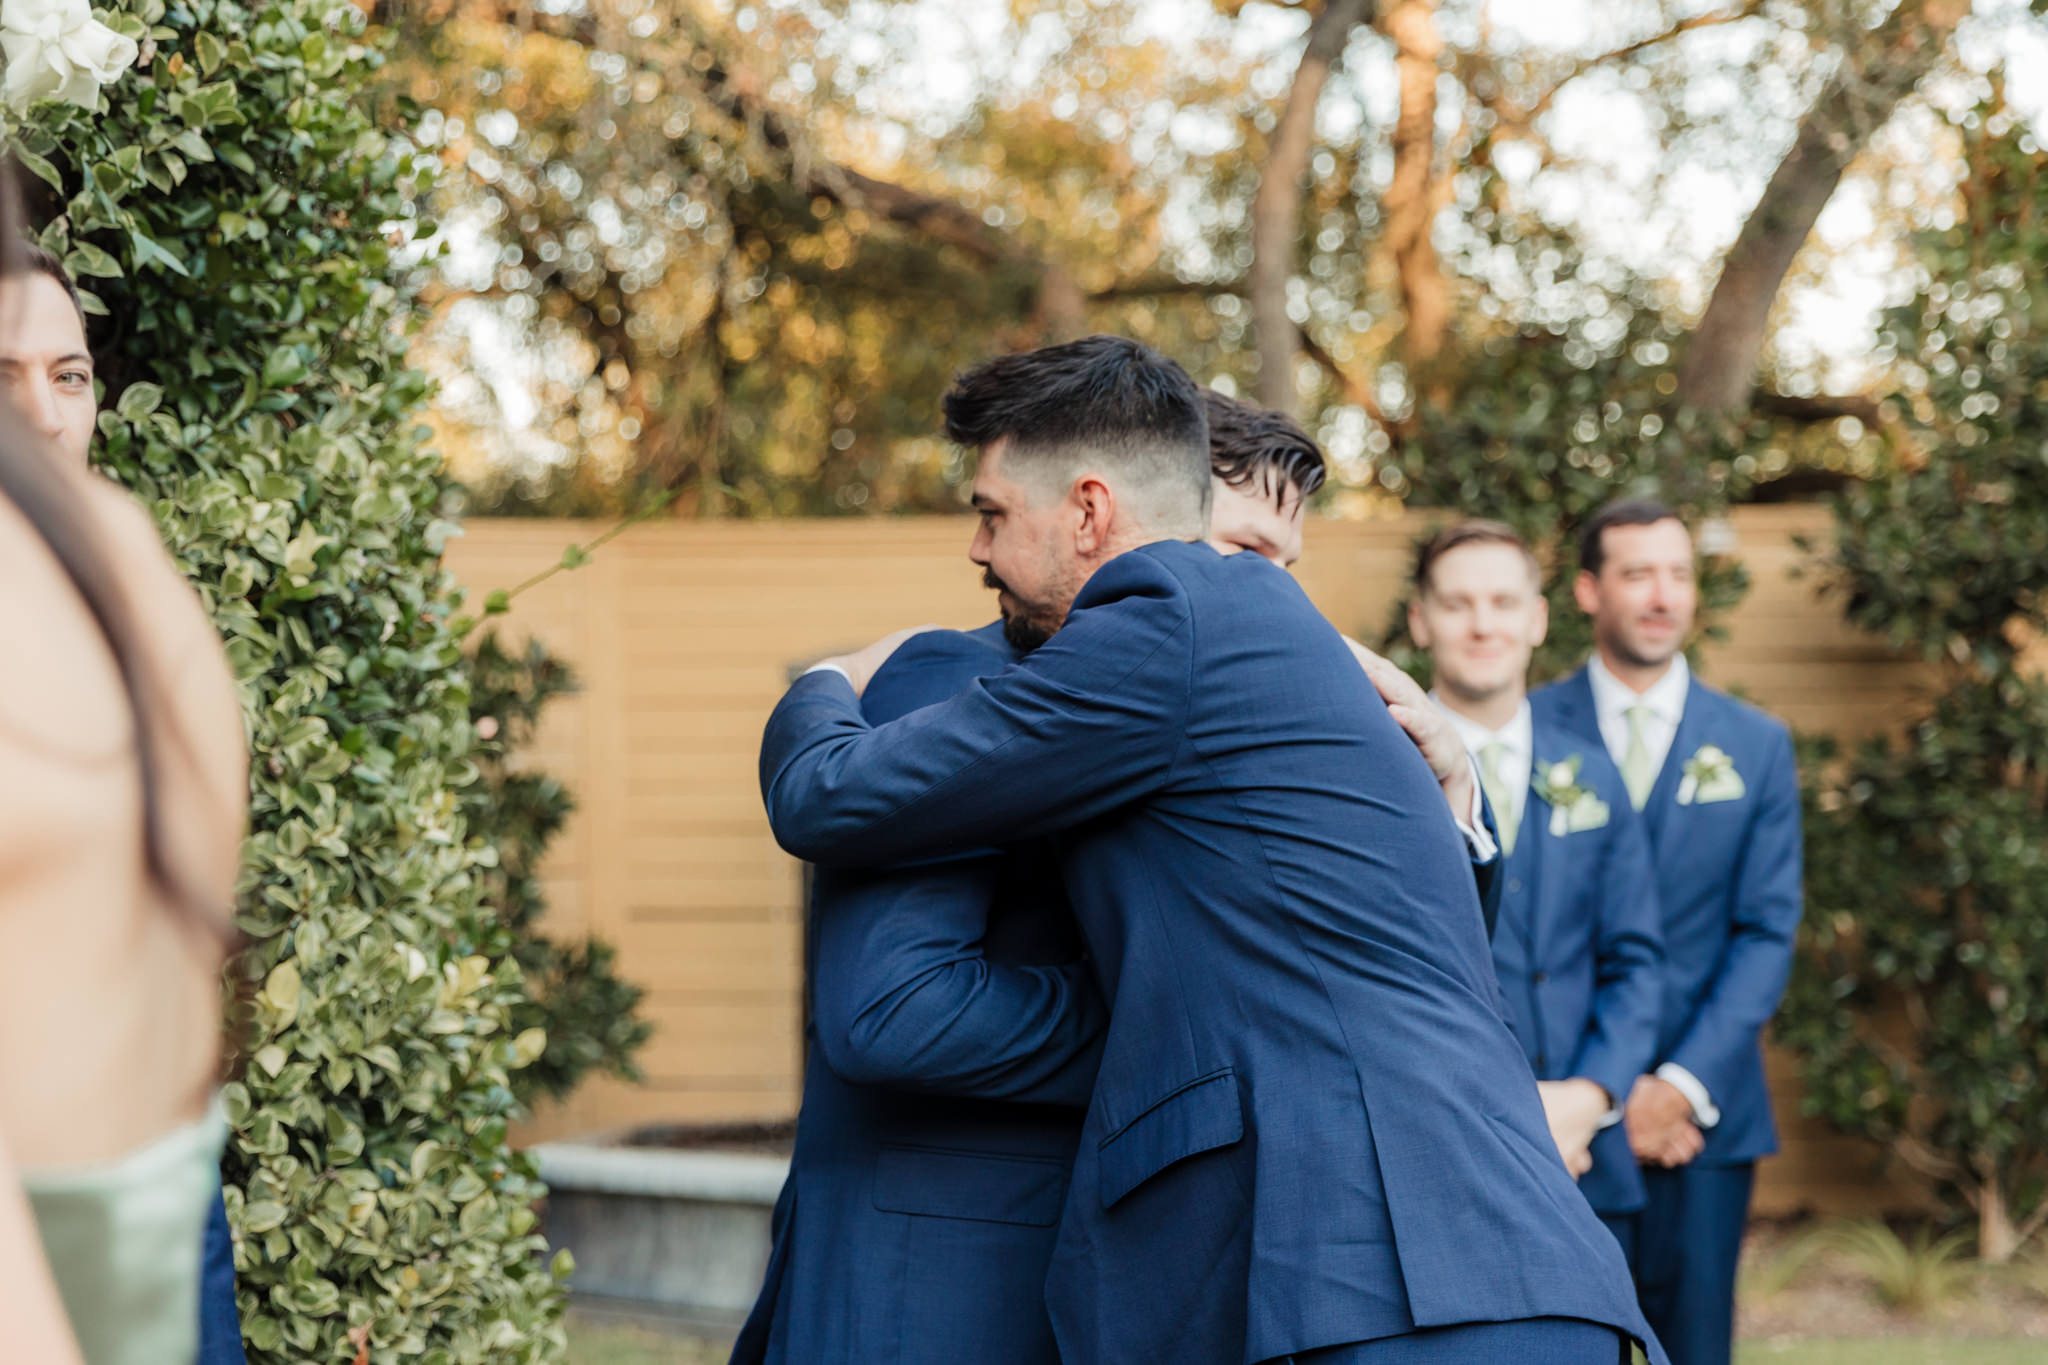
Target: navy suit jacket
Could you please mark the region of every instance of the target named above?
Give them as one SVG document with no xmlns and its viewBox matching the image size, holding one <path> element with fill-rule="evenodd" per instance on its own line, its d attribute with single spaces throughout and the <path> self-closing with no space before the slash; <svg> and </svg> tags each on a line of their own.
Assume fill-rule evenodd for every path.
<svg viewBox="0 0 2048 1365">
<path fill-rule="evenodd" d="M 1672 1061 L 1698 1077 L 1721 1113 L 1697 1162 L 1706 1165 L 1741 1165 L 1777 1150 L 1777 1141 L 1761 1050 L 1761 1032 L 1778 1006 L 1788 978 L 1802 906 L 1802 848 L 1800 802 L 1792 740 L 1784 723 L 1693 679 L 1669 755 L 1641 815 L 1654 853 L 1665 949 L 1662 1021 L 1653 1066 Z M 1532 695 L 1536 716 L 1602 747 L 1590 678 L 1584 670 Z M 1680 804 L 1685 764 L 1705 745 L 1717 746 L 1731 758 L 1745 791 L 1738 799 Z"/>
<path fill-rule="evenodd" d="M 1057 1223 L 1100 1051 L 1104 1016 L 1050 851 L 1039 845 L 1006 852 L 978 851 L 952 861 L 867 873 L 821 868 L 814 879 L 809 936 L 812 1009 L 805 1087 L 790 1173 L 775 1211 L 773 1248 L 763 1290 L 733 1352 L 735 1363 L 1056 1365 L 1058 1357 L 1042 1295 Z M 877 673 L 862 702 L 864 717 L 878 724 L 953 695 L 1013 661 L 998 626 L 970 633 L 930 632 L 910 641 Z"/>
<path fill-rule="evenodd" d="M 1648 1339 L 1620 1250 L 1576 1189 L 1552 1145 L 1528 1065 L 1496 1006 L 1499 993 L 1465 853 L 1432 776 L 1333 630 L 1285 572 L 1257 557 L 1166 541 L 1117 557 L 1089 580 L 1060 633 L 1017 665 L 944 703 L 871 728 L 843 678 L 819 672 L 797 681 L 770 719 L 762 755 L 762 787 L 778 839 L 795 855 L 837 866 L 928 857 L 1056 831 L 1065 881 L 1113 1012 L 1046 1287 L 1062 1358 L 1097 1365 L 1167 1361 L 1231 1365 L 1443 1324 L 1561 1315 L 1607 1323 Z"/>
<path fill-rule="evenodd" d="M 1533 725 L 1534 776 L 1577 757 L 1576 785 L 1607 805 L 1605 825 L 1574 830 L 1556 823 L 1558 813 L 1532 781 L 1515 849 L 1506 861 L 1501 913 L 1491 946 L 1512 1028 L 1538 1080 L 1584 1078 L 1600 1084 L 1618 1104 L 1626 1100 L 1636 1078 L 1648 1068 L 1657 1045 L 1662 988 L 1662 945 L 1648 839 L 1628 800 L 1624 782 L 1602 747 L 1539 720 Z M 1594 1166 L 1580 1179 L 1580 1189 L 1597 1212 L 1610 1215 L 1638 1211 L 1646 1201 L 1643 1180 L 1620 1123 L 1597 1134 L 1590 1148 Z"/>
</svg>

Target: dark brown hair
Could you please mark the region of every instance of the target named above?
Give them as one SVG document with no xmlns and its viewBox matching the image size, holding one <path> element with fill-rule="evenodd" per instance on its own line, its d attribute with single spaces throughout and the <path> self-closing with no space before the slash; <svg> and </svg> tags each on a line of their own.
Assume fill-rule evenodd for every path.
<svg viewBox="0 0 2048 1365">
<path fill-rule="evenodd" d="M 54 462 L 23 446 L 13 431 L 0 430 L 0 494 L 15 506 L 46 545 L 83 601 L 114 657 L 132 717 L 141 782 L 145 866 L 152 881 L 169 898 L 181 917 L 217 936 L 227 937 L 215 911 L 184 886 L 171 857 L 162 812 L 161 745 L 176 734 L 169 706 L 149 668 L 143 634 L 111 557 L 106 551 L 83 501 Z M 24 238 L 22 207 L 13 162 L 0 160 L 0 279 L 41 272 L 60 280 L 77 304 L 77 291 L 56 259 Z"/>
<path fill-rule="evenodd" d="M 1485 519 L 1469 519 L 1439 529 L 1418 545 L 1412 575 L 1414 585 L 1419 592 L 1430 591 L 1432 569 L 1443 556 L 1460 547 L 1477 544 L 1494 544 L 1508 546 L 1520 552 L 1528 566 L 1533 579 L 1540 584 L 1542 575 L 1541 565 L 1527 541 L 1511 527 L 1502 522 Z"/>
<path fill-rule="evenodd" d="M 1271 474 L 1271 489 L 1276 505 L 1284 507 L 1290 485 L 1304 502 L 1325 482 L 1327 470 L 1323 452 L 1295 421 L 1282 412 L 1245 403 L 1207 387 L 1202 394 L 1208 417 L 1211 473 L 1233 488 L 1264 487 Z"/>
<path fill-rule="evenodd" d="M 1681 520 L 1677 512 L 1663 503 L 1648 499 L 1623 499 L 1603 505 L 1581 527 L 1578 546 L 1580 569 L 1597 576 L 1605 562 L 1604 533 L 1613 527 L 1648 526 L 1666 520 Z"/>
</svg>

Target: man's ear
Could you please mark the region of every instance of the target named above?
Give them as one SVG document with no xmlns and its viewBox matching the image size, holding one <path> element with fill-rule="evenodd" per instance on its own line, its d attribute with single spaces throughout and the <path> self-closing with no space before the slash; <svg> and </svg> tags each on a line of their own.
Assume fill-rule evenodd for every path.
<svg viewBox="0 0 2048 1365">
<path fill-rule="evenodd" d="M 1550 610 L 1547 598 L 1539 595 L 1536 599 L 1533 609 L 1535 623 L 1531 641 L 1532 647 L 1540 647 L 1547 638 L 1550 619 Z"/>
<path fill-rule="evenodd" d="M 1078 478 L 1070 491 L 1070 498 L 1078 515 L 1074 533 L 1076 551 L 1082 558 L 1092 558 L 1100 554 L 1110 542 L 1116 519 L 1116 501 L 1114 492 L 1104 480 L 1093 474 Z"/>
<path fill-rule="evenodd" d="M 1407 607 L 1407 616 L 1408 626 L 1411 637 L 1419 647 L 1426 650 L 1433 647 L 1432 638 L 1418 598 L 1410 598 Z"/>
<path fill-rule="evenodd" d="M 1574 580 L 1574 598 L 1581 611 L 1590 616 L 1597 615 L 1600 602 L 1596 576 L 1587 570 L 1580 570 Z"/>
</svg>

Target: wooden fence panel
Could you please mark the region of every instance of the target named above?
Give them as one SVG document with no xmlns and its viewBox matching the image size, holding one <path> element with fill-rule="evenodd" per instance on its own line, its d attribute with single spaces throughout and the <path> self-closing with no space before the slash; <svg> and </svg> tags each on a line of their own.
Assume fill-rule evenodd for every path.
<svg viewBox="0 0 2048 1365">
<path fill-rule="evenodd" d="M 596 552 L 592 563 L 521 594 L 502 627 L 510 642 L 536 636 L 578 670 L 583 691 L 554 705 L 528 758 L 566 782 L 579 806 L 546 866 L 552 927 L 612 940 L 626 972 L 646 987 L 655 1036 L 643 1055 L 644 1085 L 596 1081 L 526 1125 L 527 1138 L 626 1128 L 643 1123 L 787 1118 L 799 1097 L 800 871 L 774 844 L 759 805 L 754 762 L 760 730 L 793 665 L 912 623 L 977 626 L 992 616 L 992 601 L 963 555 L 973 524 L 962 517 L 729 523 L 669 522 L 636 527 Z M 1794 573 L 1803 559 L 1794 537 L 1828 532 L 1822 508 L 1746 508 L 1734 517 L 1738 549 L 1755 582 L 1725 641 L 1706 650 L 1701 673 L 1803 727 L 1852 738 L 1895 725 L 1927 675 L 1841 622 L 1839 606 Z M 1299 578 L 1314 600 L 1344 630 L 1373 635 L 1400 599 L 1411 539 L 1431 518 L 1419 513 L 1395 520 L 1311 523 Z M 1890 1198 L 1873 1153 L 1800 1117 L 1791 1067 L 1772 1058 L 1787 1150 L 1760 1178 L 1759 1208 L 1865 1209 Z M 449 550 L 450 567 L 475 596 L 521 582 L 603 528 L 584 522 L 475 520 Z"/>
</svg>

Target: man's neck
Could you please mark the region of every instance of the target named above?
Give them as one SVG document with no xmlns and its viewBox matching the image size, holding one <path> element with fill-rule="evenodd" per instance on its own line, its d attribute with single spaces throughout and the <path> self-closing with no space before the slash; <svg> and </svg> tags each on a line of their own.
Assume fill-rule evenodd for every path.
<svg viewBox="0 0 2048 1365">
<path fill-rule="evenodd" d="M 1608 673 L 1632 691 L 1639 695 L 1645 694 L 1668 675 L 1675 664 L 1675 655 L 1657 664 L 1642 664 L 1621 659 L 1603 644 L 1598 647 L 1598 657 Z"/>
<path fill-rule="evenodd" d="M 1438 699 L 1445 708 L 1491 732 L 1499 732 L 1513 722 L 1526 697 L 1526 690 L 1517 686 L 1489 696 L 1476 698 L 1464 695 L 1446 686 L 1439 686 Z"/>
</svg>

